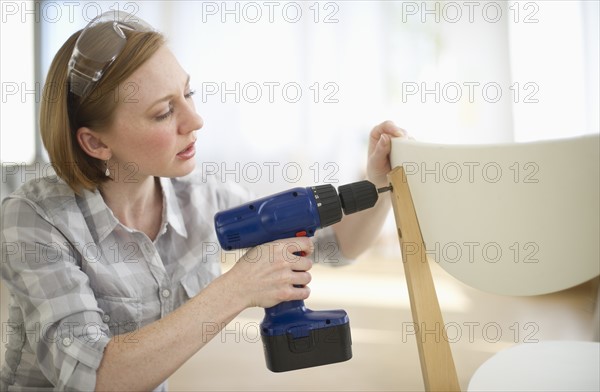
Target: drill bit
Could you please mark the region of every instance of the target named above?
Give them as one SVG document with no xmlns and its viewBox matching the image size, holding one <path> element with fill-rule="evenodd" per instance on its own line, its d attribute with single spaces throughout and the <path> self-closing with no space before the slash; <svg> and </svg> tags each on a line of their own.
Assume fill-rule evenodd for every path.
<svg viewBox="0 0 600 392">
<path fill-rule="evenodd" d="M 393 190 L 392 184 L 389 184 L 389 185 L 385 187 L 379 188 L 377 190 L 378 193 L 382 193 Z"/>
</svg>

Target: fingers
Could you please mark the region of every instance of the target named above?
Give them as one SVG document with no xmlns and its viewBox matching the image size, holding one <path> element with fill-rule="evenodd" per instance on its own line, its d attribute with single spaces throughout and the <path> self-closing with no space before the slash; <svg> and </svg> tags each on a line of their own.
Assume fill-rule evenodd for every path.
<svg viewBox="0 0 600 392">
<path fill-rule="evenodd" d="M 262 306 L 265 307 L 270 307 L 278 304 L 282 302 L 297 300 L 303 300 L 308 298 L 310 294 L 311 290 L 308 286 L 287 286 L 276 292 L 274 301 Z"/>
<path fill-rule="evenodd" d="M 311 290 L 308 286 L 303 286 L 298 288 L 294 288 L 294 290 L 293 295 L 287 300 L 304 300 L 308 298 L 310 294 Z"/>
<path fill-rule="evenodd" d="M 307 285 L 311 282 L 312 276 L 308 271 L 312 268 L 313 263 L 309 257 L 314 251 L 314 246 L 312 242 L 309 238 L 302 237 L 281 240 L 274 242 L 274 248 L 281 250 L 280 269 L 281 273 L 279 282 L 274 284 L 275 287 L 279 286 L 277 298 L 279 302 L 294 300 L 302 300 L 307 298 L 310 294 L 310 289 Z"/>
<path fill-rule="evenodd" d="M 376 151 L 377 149 L 380 153 L 384 153 L 386 154 L 390 152 L 391 148 L 391 139 L 390 135 L 386 134 L 382 134 L 379 139 L 376 145 Z"/>
<path fill-rule="evenodd" d="M 312 278 L 311 274 L 307 272 L 294 270 L 291 275 L 290 282 L 293 287 L 296 287 L 301 288 L 307 285 L 311 282 Z"/>
<path fill-rule="evenodd" d="M 371 138 L 378 139 L 385 134 L 389 135 L 392 137 L 407 137 L 407 132 L 403 129 L 397 126 L 393 121 L 387 120 L 376 126 L 375 126 L 371 132 Z"/>
<path fill-rule="evenodd" d="M 369 147 L 368 151 L 369 157 L 374 151 L 385 152 L 389 152 L 391 144 L 391 138 L 407 138 L 408 134 L 405 130 L 399 127 L 393 122 L 388 120 L 383 122 L 372 129 L 370 133 Z"/>
<path fill-rule="evenodd" d="M 313 242 L 310 238 L 306 237 L 297 237 L 293 238 L 289 238 L 276 241 L 283 246 L 286 251 L 290 251 L 294 254 L 299 254 L 301 253 L 305 256 L 310 256 L 314 251 L 314 246 Z"/>
<path fill-rule="evenodd" d="M 308 257 L 314 253 L 314 246 L 310 238 L 302 237 L 282 239 L 260 245 L 250 249 L 242 256 L 231 274 L 235 279 L 246 302 L 251 306 L 271 307 L 281 302 L 290 300 L 305 299 L 310 295 L 310 290 L 307 286 L 311 280 L 311 276 L 309 272 L 314 262 Z"/>
<path fill-rule="evenodd" d="M 274 257 L 281 256 L 281 260 L 288 263 L 290 268 L 297 271 L 306 271 L 312 268 L 312 260 L 308 257 L 314 253 L 314 245 L 311 239 L 304 237 L 298 237 L 296 238 L 283 239 L 271 243 L 278 253 Z"/>
<path fill-rule="evenodd" d="M 313 262 L 309 257 L 314 251 L 314 244 L 309 238 L 304 237 L 294 238 L 281 240 L 273 243 L 282 250 L 282 261 L 284 261 L 288 269 L 296 273 L 308 271 L 312 268 Z M 307 284 L 308 282 L 304 283 L 293 283 L 296 284 Z M 302 276 L 307 276 L 303 274 Z"/>
</svg>

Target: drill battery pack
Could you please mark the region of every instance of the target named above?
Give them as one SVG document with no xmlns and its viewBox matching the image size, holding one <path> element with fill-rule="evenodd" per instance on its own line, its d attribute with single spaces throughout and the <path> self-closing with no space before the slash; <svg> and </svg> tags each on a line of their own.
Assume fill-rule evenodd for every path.
<svg viewBox="0 0 600 392">
<path fill-rule="evenodd" d="M 289 301 L 268 309 L 261 325 L 261 333 L 267 368 L 274 372 L 282 372 L 340 362 L 348 360 L 352 357 L 350 328 L 348 314 L 343 310 L 313 311 L 305 307 L 303 301 Z"/>
</svg>

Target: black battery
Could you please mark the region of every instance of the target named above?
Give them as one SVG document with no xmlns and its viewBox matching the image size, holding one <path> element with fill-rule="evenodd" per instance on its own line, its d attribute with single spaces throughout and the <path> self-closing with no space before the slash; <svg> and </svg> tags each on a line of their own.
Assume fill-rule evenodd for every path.
<svg viewBox="0 0 600 392">
<path fill-rule="evenodd" d="M 326 311 L 313 311 L 304 307 L 302 303 L 291 316 L 289 312 L 276 313 L 275 319 L 282 316 L 288 320 L 274 320 L 270 317 L 261 324 L 261 335 L 267 368 L 274 372 L 282 372 L 346 361 L 352 358 L 352 346 L 349 318 L 344 310 Z M 297 312 L 298 308 L 304 311 Z M 276 328 L 272 328 L 275 324 Z"/>
</svg>

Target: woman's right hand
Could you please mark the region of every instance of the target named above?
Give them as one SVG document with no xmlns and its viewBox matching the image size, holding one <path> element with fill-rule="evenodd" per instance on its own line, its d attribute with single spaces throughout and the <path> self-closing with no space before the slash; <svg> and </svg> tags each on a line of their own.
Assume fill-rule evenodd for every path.
<svg viewBox="0 0 600 392">
<path fill-rule="evenodd" d="M 293 300 L 303 300 L 309 297 L 310 290 L 306 285 L 312 280 L 309 271 L 312 266 L 312 261 L 309 257 L 314 251 L 312 240 L 306 237 L 297 237 L 295 238 L 283 239 L 263 244 L 250 249 L 239 259 L 234 267 L 224 275 L 230 282 L 231 294 L 236 295 L 245 303 L 245 307 L 253 307 L 258 306 L 266 308 L 273 306 L 281 302 Z M 302 257 L 294 254 L 302 252 Z"/>
</svg>

